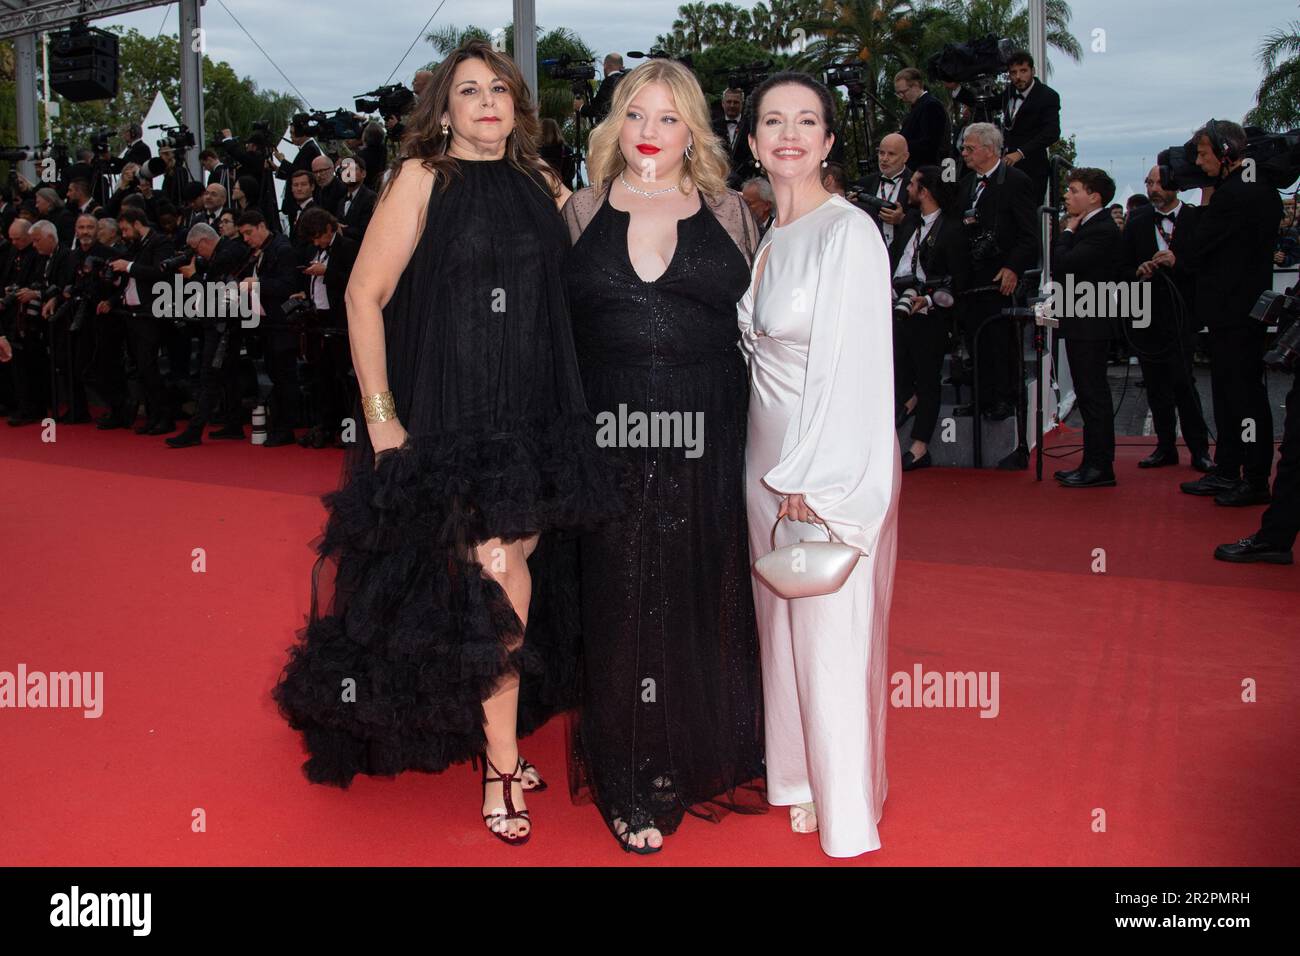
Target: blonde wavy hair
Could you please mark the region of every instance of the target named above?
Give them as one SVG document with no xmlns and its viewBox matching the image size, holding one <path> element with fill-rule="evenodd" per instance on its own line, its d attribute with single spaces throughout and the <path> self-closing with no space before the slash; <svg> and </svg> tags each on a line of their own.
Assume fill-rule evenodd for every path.
<svg viewBox="0 0 1300 956">
<path fill-rule="evenodd" d="M 589 134 L 587 166 L 592 186 L 598 191 L 607 187 L 628 165 L 619 146 L 619 137 L 629 104 L 647 84 L 658 82 L 667 85 L 678 112 L 689 128 L 693 142 L 692 157 L 683 159 L 683 193 L 690 194 L 689 186 L 697 186 L 714 206 L 726 196 L 729 162 L 720 139 L 712 129 L 709 110 L 701 86 L 688 68 L 672 60 L 655 57 L 625 75 L 616 88 L 608 116 Z"/>
</svg>

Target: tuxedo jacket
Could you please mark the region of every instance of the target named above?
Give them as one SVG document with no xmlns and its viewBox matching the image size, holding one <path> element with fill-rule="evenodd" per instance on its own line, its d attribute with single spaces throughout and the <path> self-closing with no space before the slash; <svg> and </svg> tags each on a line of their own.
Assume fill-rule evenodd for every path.
<svg viewBox="0 0 1300 956">
<path fill-rule="evenodd" d="M 915 168 L 925 165 L 938 165 L 945 146 L 947 126 L 947 113 L 942 103 L 927 90 L 910 108 L 902 122 L 900 132 L 908 142 L 909 166 Z"/>
<path fill-rule="evenodd" d="M 999 253 L 982 261 L 972 257 L 972 286 L 987 285 L 1001 268 L 1009 268 L 1021 277 L 1038 263 L 1038 229 L 1036 225 L 1034 187 L 1029 176 L 1018 168 L 1001 163 L 992 173 L 977 203 L 974 199 L 978 177 L 973 170 L 969 171 L 958 186 L 958 203 L 961 210 L 976 210 L 977 223 L 967 228 L 968 239 L 987 229 L 996 235 Z"/>
<path fill-rule="evenodd" d="M 1154 206 L 1146 205 L 1135 209 L 1128 217 L 1122 236 L 1120 264 L 1120 280 L 1128 282 L 1142 281 L 1151 284 L 1150 295 L 1152 329 L 1171 333 L 1175 331 L 1174 298 L 1168 284 L 1161 278 L 1138 279 L 1136 269 L 1143 263 L 1151 260 L 1159 249 L 1156 240 L 1156 211 Z M 1170 247 L 1175 257 L 1175 266 L 1160 268 L 1162 273 L 1172 279 L 1187 308 L 1185 333 L 1200 328 L 1195 312 L 1195 293 L 1196 275 L 1191 263 L 1201 208 L 1183 202 L 1172 228 L 1173 235 Z"/>
<path fill-rule="evenodd" d="M 729 187 L 739 191 L 746 180 L 763 174 L 754 164 L 754 157 L 749 147 L 748 138 L 753 129 L 754 123 L 750 104 L 746 103 L 740 118 L 740 124 L 736 134 L 735 142 L 729 149 L 729 160 L 732 172 L 728 180 Z M 712 126 L 721 139 L 723 149 L 727 150 L 726 118 L 722 118 Z"/>
<path fill-rule="evenodd" d="M 1021 150 L 1025 157 L 1015 165 L 1032 178 L 1044 179 L 1049 173 L 1048 148 L 1060 138 L 1060 98 L 1057 92 L 1044 84 L 1040 78 L 1036 78 L 1026 98 L 1012 120 L 1010 106 L 1013 89 L 1010 85 L 1003 93 L 1002 108 L 1005 124 L 1005 146 L 1008 153 Z"/>
<path fill-rule="evenodd" d="M 283 234 L 273 234 L 261 251 L 261 260 L 256 269 L 260 291 L 260 300 L 267 323 L 280 323 L 285 320 L 280 306 L 293 294 L 304 290 L 303 276 L 297 267 L 302 264 L 300 253 Z"/>
<path fill-rule="evenodd" d="M 917 259 L 927 278 L 951 277 L 949 287 L 960 303 L 960 293 L 970 285 L 970 261 L 968 244 L 959 212 L 941 212 L 915 252 Z M 891 279 L 901 262 L 908 261 L 907 272 L 913 271 L 910 262 L 913 250 L 913 237 L 923 224 L 923 216 L 917 207 L 896 227 L 894 241 L 890 248 Z M 930 314 L 944 315 L 953 310 L 931 307 Z"/>
<path fill-rule="evenodd" d="M 1211 329 L 1247 325 L 1254 322 L 1248 315 L 1262 292 L 1273 288 L 1273 254 L 1283 207 L 1277 191 L 1263 181 L 1245 182 L 1241 166 L 1219 184 L 1198 219 L 1197 236 L 1190 263 L 1196 271 L 1196 299 L 1198 319 Z"/>
<path fill-rule="evenodd" d="M 327 210 L 332 212 L 337 208 L 339 201 L 347 194 L 347 185 L 336 175 L 326 187 L 317 186 L 315 192 L 316 201 Z"/>
<path fill-rule="evenodd" d="M 336 234 L 328 249 L 328 256 L 324 278 L 326 292 L 335 325 L 346 326 L 346 305 L 345 294 L 349 279 L 359 251 L 359 243 L 340 234 Z M 311 251 L 314 255 L 318 250 L 313 246 Z"/>
<path fill-rule="evenodd" d="M 322 154 L 322 150 L 313 137 L 302 144 L 292 161 L 287 163 L 281 163 L 274 173 L 275 177 L 290 182 L 297 171 L 303 170 L 310 174 L 313 160 Z M 291 189 L 286 185 L 280 209 L 290 216 L 290 208 L 297 204 L 292 195 Z"/>
<path fill-rule="evenodd" d="M 165 272 L 159 267 L 162 262 L 176 253 L 172 239 L 156 228 L 151 228 L 144 239 L 130 243 L 125 257 L 131 261 L 131 268 L 124 278 L 117 296 L 117 303 L 123 308 L 127 308 L 125 297 L 126 289 L 130 279 L 135 280 L 142 311 L 152 314 L 155 298 L 154 287 L 156 283 L 171 280 L 172 272 Z"/>
<path fill-rule="evenodd" d="M 1060 335 L 1063 339 L 1079 341 L 1104 341 L 1121 336 L 1119 322 L 1132 319 L 1098 316 L 1104 298 L 1095 287 L 1101 283 L 1115 283 L 1119 280 L 1123 240 L 1120 230 L 1108 212 L 1103 208 L 1074 231 L 1062 231 L 1053 246 L 1052 264 L 1053 278 L 1062 285 L 1062 296 L 1066 293 L 1067 275 L 1072 275 L 1076 296 L 1082 282 L 1093 285 L 1093 316 L 1066 315 L 1073 303 L 1062 303 L 1058 310 Z M 1106 302 L 1106 311 L 1111 313 L 1110 303 Z"/>
<path fill-rule="evenodd" d="M 340 224 L 345 227 L 345 236 L 358 243 L 362 240 L 378 201 L 377 192 L 363 184 L 357 188 L 349 206 L 346 192 L 339 199 L 334 213 Z"/>
<path fill-rule="evenodd" d="M 896 176 L 900 181 L 896 201 L 903 206 L 905 216 L 918 208 L 910 202 L 907 193 L 907 186 L 914 172 L 914 168 L 909 164 Z M 882 174 L 878 171 L 865 178 L 861 194 L 877 197 L 879 193 L 879 188 Z M 870 207 L 863 207 L 865 211 L 880 228 L 884 225 L 880 220 L 878 210 Z M 895 239 L 902 223 L 895 226 Z"/>
</svg>

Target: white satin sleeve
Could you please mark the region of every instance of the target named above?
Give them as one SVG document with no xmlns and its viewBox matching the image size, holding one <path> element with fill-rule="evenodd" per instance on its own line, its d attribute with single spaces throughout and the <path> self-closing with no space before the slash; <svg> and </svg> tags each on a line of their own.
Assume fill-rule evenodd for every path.
<svg viewBox="0 0 1300 956">
<path fill-rule="evenodd" d="M 772 491 L 784 495 L 802 493 L 809 507 L 825 521 L 834 538 L 871 555 L 892 503 L 898 475 L 894 419 L 893 357 L 888 254 L 878 229 L 867 216 L 853 209 L 830 227 L 817 273 L 807 278 L 815 288 L 804 386 L 783 440 L 780 461 L 762 477 Z"/>
<path fill-rule="evenodd" d="M 760 241 L 750 263 L 750 274 L 751 280 L 748 288 L 737 305 L 737 318 L 740 336 L 737 345 L 748 366 L 754 354 L 756 335 L 753 322 L 755 284 L 754 279 L 757 264 L 761 258 L 771 235 L 769 230 Z"/>
</svg>

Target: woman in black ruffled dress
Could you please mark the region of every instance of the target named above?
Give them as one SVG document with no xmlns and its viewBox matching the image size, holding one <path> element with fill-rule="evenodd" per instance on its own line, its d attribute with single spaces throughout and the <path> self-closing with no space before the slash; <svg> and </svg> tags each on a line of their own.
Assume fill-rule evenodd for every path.
<svg viewBox="0 0 1300 956">
<path fill-rule="evenodd" d="M 517 739 L 573 703 L 579 641 L 574 543 L 566 531 L 602 522 L 619 507 L 613 467 L 598 451 L 576 364 L 561 270 L 569 241 L 557 207 L 569 196 L 534 151 L 537 120 L 515 64 L 482 41 L 469 41 L 440 65 L 409 121 L 400 167 L 394 169 L 357 259 L 347 297 L 352 352 L 360 389 L 352 420 L 367 423 L 348 453 L 342 487 L 323 498 L 330 514 L 317 548 L 310 616 L 274 694 L 283 715 L 306 738 L 308 779 L 346 787 L 355 774 L 390 775 L 406 770 L 434 771 L 483 755 L 483 818 L 493 834 L 516 846 L 531 830 L 522 795 L 541 781 L 517 752 Z"/>
</svg>

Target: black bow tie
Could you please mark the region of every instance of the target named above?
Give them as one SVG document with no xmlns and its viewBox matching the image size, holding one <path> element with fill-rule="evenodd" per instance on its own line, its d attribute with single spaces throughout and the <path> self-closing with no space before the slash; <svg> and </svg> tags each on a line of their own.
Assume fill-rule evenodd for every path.
<svg viewBox="0 0 1300 956">
<path fill-rule="evenodd" d="M 900 177 L 895 177 L 893 178 L 885 176 L 882 173 L 880 180 L 882 186 L 886 184 L 893 186 L 898 182 Z"/>
<path fill-rule="evenodd" d="M 1156 214 L 1158 219 L 1162 219 L 1173 224 L 1176 218 L 1174 212 L 1168 212 L 1164 213 L 1158 212 Z"/>
<path fill-rule="evenodd" d="M 992 174 L 988 174 L 984 175 L 981 175 L 977 177 L 978 184 L 985 185 L 989 182 L 990 176 Z"/>
<path fill-rule="evenodd" d="M 1011 97 L 1012 99 L 1016 99 L 1025 100 L 1025 93 L 1017 90 L 1012 92 Z"/>
</svg>

